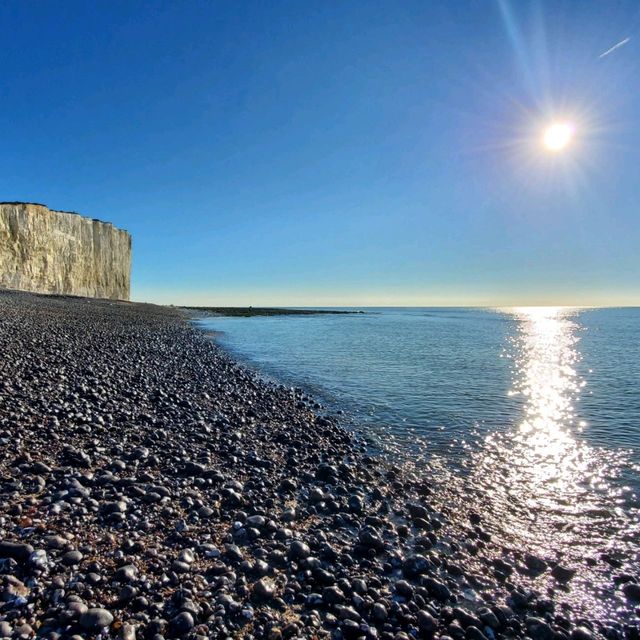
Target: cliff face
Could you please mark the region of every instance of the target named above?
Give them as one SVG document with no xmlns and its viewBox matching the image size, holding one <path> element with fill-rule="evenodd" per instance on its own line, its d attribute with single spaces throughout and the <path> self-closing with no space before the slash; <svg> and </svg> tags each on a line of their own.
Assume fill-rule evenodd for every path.
<svg viewBox="0 0 640 640">
<path fill-rule="evenodd" d="M 49 293 L 128 300 L 130 294 L 131 238 L 130 234 L 107 223 L 83 217 L 72 213 L 53 211 L 42 205 L 19 203 L 0 203 L 0 287 L 43 293 Z"/>
</svg>

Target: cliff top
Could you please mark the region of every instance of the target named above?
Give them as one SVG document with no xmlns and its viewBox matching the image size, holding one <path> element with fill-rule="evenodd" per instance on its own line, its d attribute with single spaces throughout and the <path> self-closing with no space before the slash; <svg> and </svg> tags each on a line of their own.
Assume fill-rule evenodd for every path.
<svg viewBox="0 0 640 640">
<path fill-rule="evenodd" d="M 0 205 L 33 205 L 47 207 L 48 206 L 41 203 L 30 202 L 18 201 L 2 201 L 1 200 Z"/>
<path fill-rule="evenodd" d="M 123 229 L 119 227 L 115 227 L 110 221 L 106 221 L 95 218 L 91 218 L 75 211 L 69 211 L 52 209 L 47 205 L 40 203 L 33 202 L 15 201 L 0 201 L 0 206 L 5 205 L 24 205 L 37 206 L 42 207 L 52 212 L 59 213 L 63 213 L 72 215 L 76 215 L 83 218 L 90 219 L 96 222 L 113 226 L 117 229 L 129 233 L 126 229 Z"/>
</svg>

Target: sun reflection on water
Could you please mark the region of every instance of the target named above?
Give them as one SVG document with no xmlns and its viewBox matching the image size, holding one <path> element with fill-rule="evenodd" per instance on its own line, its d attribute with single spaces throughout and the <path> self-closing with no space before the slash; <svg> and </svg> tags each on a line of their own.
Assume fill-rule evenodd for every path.
<svg viewBox="0 0 640 640">
<path fill-rule="evenodd" d="M 433 432 L 409 427 L 384 433 L 382 448 L 418 477 L 427 477 L 438 489 L 432 493 L 434 504 L 445 516 L 454 541 L 467 538 L 475 548 L 478 532 L 469 532 L 469 512 L 480 513 L 483 533 L 489 533 L 488 546 L 481 545 L 478 557 L 464 556 L 464 564 L 473 568 L 478 576 L 494 576 L 481 585 L 492 598 L 501 599 L 516 585 L 535 590 L 542 598 L 553 593 L 558 595 L 559 609 L 594 619 L 636 618 L 616 580 L 622 573 L 636 574 L 640 561 L 640 517 L 637 494 L 623 482 L 626 473 L 633 468 L 631 453 L 613 441 L 610 448 L 602 438 L 598 445 L 589 430 L 604 426 L 596 423 L 599 414 L 588 414 L 582 398 L 589 393 L 589 381 L 594 382 L 600 407 L 610 402 L 602 376 L 583 366 L 580 344 L 588 329 L 581 309 L 558 307 L 526 307 L 495 310 L 508 325 L 502 352 L 495 344 L 490 357 L 500 356 L 500 369 L 506 360 L 508 372 L 496 388 L 478 383 L 461 373 L 460 386 L 471 396 L 485 390 L 481 401 L 493 404 L 481 419 L 452 436 L 440 449 L 433 447 Z M 506 561 L 513 571 L 508 577 L 491 574 L 496 560 Z M 528 565 L 528 553 L 542 560 L 546 569 L 535 573 Z M 605 428 L 614 431 L 618 425 L 605 417 Z M 566 582 L 554 577 L 565 572 L 572 575 Z M 585 414 L 594 419 L 594 426 L 585 419 Z M 488 368 L 485 375 L 499 372 Z"/>
<path fill-rule="evenodd" d="M 571 319 L 571 310 L 551 307 L 515 308 L 514 313 L 521 327 L 520 334 L 513 339 L 515 350 L 514 388 L 511 394 L 525 398 L 524 417 L 514 438 L 515 442 L 521 446 L 523 458 L 515 463 L 528 470 L 527 474 L 534 500 L 540 496 L 537 487 L 555 485 L 556 490 L 566 490 L 588 471 L 589 455 L 585 447 L 580 447 L 573 436 L 572 431 L 575 419 L 574 404 L 584 383 L 577 375 L 575 365 L 579 357 L 577 349 L 576 325 Z"/>
<path fill-rule="evenodd" d="M 553 565 L 558 562 L 577 571 L 571 585 L 563 586 L 572 604 L 603 617 L 622 604 L 612 580 L 612 571 L 632 561 L 637 551 L 634 541 L 640 532 L 636 512 L 630 509 L 624 487 L 613 482 L 625 463 L 624 452 L 603 450 L 590 445 L 580 437 L 580 432 L 588 426 L 576 413 L 586 382 L 578 372 L 581 357 L 578 346 L 580 333 L 579 309 L 536 307 L 505 310 L 516 321 L 516 330 L 509 340 L 502 355 L 511 361 L 512 385 L 508 396 L 519 405 L 520 421 L 495 430 L 475 446 L 469 446 L 469 457 L 465 464 L 468 474 L 463 480 L 463 505 L 477 502 L 495 538 L 516 564 L 523 561 L 523 553 L 533 553 Z M 536 579 L 549 588 L 559 588 L 548 572 Z M 614 565 L 602 558 L 613 558 Z"/>
</svg>

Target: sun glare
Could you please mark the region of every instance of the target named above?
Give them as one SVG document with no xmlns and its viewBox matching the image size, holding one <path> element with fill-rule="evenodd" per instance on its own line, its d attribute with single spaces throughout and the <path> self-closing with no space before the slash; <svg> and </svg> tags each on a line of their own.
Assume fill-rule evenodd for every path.
<svg viewBox="0 0 640 640">
<path fill-rule="evenodd" d="M 543 139 L 544 144 L 547 149 L 553 152 L 558 152 L 564 150 L 569 144 L 573 138 L 574 128 L 573 124 L 569 122 L 557 122 L 550 125 L 545 129 Z"/>
</svg>

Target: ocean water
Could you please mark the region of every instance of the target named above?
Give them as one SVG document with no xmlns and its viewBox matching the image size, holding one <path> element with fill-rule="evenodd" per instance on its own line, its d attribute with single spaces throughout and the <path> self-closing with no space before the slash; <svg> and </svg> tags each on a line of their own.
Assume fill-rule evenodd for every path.
<svg viewBox="0 0 640 640">
<path fill-rule="evenodd" d="M 205 327 L 219 332 L 218 341 L 240 359 L 272 380 L 304 388 L 366 437 L 373 448 L 439 483 L 441 500 L 451 506 L 459 503 L 482 511 L 495 539 L 505 548 L 524 549 L 579 570 L 565 598 L 593 615 L 614 617 L 628 605 L 613 583 L 614 575 L 625 572 L 638 573 L 640 559 L 640 309 L 515 308 L 511 309 L 441 308 L 383 308 L 352 315 L 287 316 L 242 318 L 216 317 L 201 321 Z"/>
</svg>

